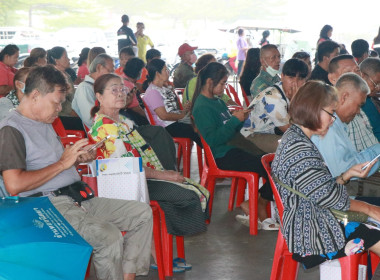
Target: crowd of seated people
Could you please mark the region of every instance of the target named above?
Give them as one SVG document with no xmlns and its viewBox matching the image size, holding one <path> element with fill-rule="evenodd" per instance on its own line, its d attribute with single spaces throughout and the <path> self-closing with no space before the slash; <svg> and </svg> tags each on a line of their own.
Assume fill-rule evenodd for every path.
<svg viewBox="0 0 380 280">
<path fill-rule="evenodd" d="M 1 192 L 26 196 L 46 195 L 80 180 L 75 169 L 76 164 L 93 160 L 96 156 L 88 151 L 88 140 L 81 140 L 64 150 L 48 125 L 58 116 L 74 118 L 80 122 L 96 141 L 101 140 L 98 133 L 104 121 L 118 129 L 111 142 L 118 141 L 128 147 L 129 139 L 121 136 L 137 129 L 143 138 L 151 133 L 159 133 L 164 142 L 173 137 L 188 137 L 201 147 L 200 134 L 211 148 L 217 165 L 221 169 L 258 173 L 264 180 L 258 194 L 258 208 L 259 228 L 266 230 L 278 230 L 280 221 L 267 216 L 266 207 L 273 198 L 267 175 L 259 159 L 266 153 L 276 153 L 272 172 L 280 181 L 305 194 L 311 201 L 299 198 L 296 204 L 288 202 L 296 196 L 277 183 L 285 207 L 282 232 L 295 259 L 309 268 L 324 261 L 326 253 L 336 253 L 335 259 L 344 256 L 344 247 L 355 237 L 363 240 L 364 248 L 378 252 L 380 236 L 360 225 L 350 236 L 344 234 L 344 228 L 325 207 L 362 211 L 380 220 L 379 209 L 364 198 L 349 199 L 344 185 L 350 180 L 371 176 L 380 168 L 380 161 L 371 164 L 369 168 L 361 170 L 362 166 L 380 153 L 380 58 L 369 57 L 369 44 L 360 38 L 351 43 L 352 54 L 340 54 L 342 46 L 329 38 L 317 43 L 317 63 L 313 69 L 309 53 L 298 51 L 281 66 L 281 55 L 276 45 L 270 44 L 248 50 L 240 81 L 241 86 L 248 95 L 251 103 L 231 112 L 227 105 L 237 105 L 225 92 L 225 85 L 228 81 L 228 71 L 209 53 L 197 58 L 194 52 L 196 48 L 184 43 L 177 49 L 182 61 L 174 74 L 173 83 L 159 50 L 151 49 L 146 52 L 146 63 L 135 55 L 132 47 L 122 48 L 119 53 L 120 67 L 115 70 L 114 59 L 101 47 L 83 48 L 80 57 L 80 68 L 77 73 L 71 69 L 66 49 L 58 46 L 48 50 L 35 48 L 20 70 L 14 68 L 20 53 L 16 45 L 8 45 L 0 53 L 0 95 L 4 97 L 0 99 L 0 168 L 5 185 Z M 98 279 L 107 279 L 105 275 L 113 275 L 116 279 L 148 274 L 152 235 L 151 210 L 141 203 L 95 198 L 86 201 L 84 207 L 92 213 L 90 218 L 71 206 L 69 199 L 57 196 L 50 200 L 82 236 L 98 249 L 94 261 Z M 160 148 L 153 147 L 152 156 L 158 164 L 153 168 L 145 166 L 150 197 L 160 202 L 166 212 L 169 232 L 176 235 L 190 235 L 205 231 L 205 214 L 196 193 L 174 185 L 185 181 L 181 174 L 167 167 Z M 312 233 L 302 242 L 293 238 L 299 228 L 293 223 L 296 218 L 306 225 L 318 223 L 319 233 L 312 232 L 312 226 L 303 228 Z M 100 244 L 93 239 L 103 239 L 105 232 L 93 231 L 91 222 L 101 225 L 112 225 L 107 234 L 114 236 L 118 245 Z M 245 215 L 237 215 L 236 220 L 249 227 L 249 208 L 246 200 L 240 205 Z M 137 250 L 128 250 L 121 245 L 124 239 L 147 244 Z M 318 172 L 309 177 L 314 180 L 300 180 L 300 176 L 313 171 L 299 168 L 303 161 L 312 169 L 317 168 Z M 113 150 L 103 152 L 108 157 L 122 157 L 128 150 Z M 97 217 L 97 207 L 114 206 L 106 216 Z M 150 126 L 141 97 L 152 114 L 156 126 Z M 289 160 L 298 157 L 298 148 L 300 153 L 309 153 L 312 158 L 302 158 L 301 162 Z M 309 216 L 302 211 L 312 204 L 317 215 Z M 182 107 L 174 88 L 184 88 Z M 136 217 L 143 229 L 126 219 L 117 219 L 117 217 Z M 46 153 L 46 158 L 34 158 L 35 153 Z M 118 254 L 116 262 L 108 265 L 113 254 Z M 120 230 L 127 230 L 130 234 L 119 238 Z M 318 189 L 318 194 L 310 194 L 310 187 Z M 181 223 L 173 215 L 183 215 Z M 176 272 L 184 272 L 181 266 Z M 135 261 L 126 262 L 129 257 Z"/>
</svg>

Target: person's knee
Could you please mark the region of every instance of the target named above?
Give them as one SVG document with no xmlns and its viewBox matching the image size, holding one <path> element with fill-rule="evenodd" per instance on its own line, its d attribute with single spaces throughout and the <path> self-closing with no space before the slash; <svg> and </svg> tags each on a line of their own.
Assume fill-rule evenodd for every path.
<svg viewBox="0 0 380 280">
<path fill-rule="evenodd" d="M 119 228 L 114 225 L 110 223 L 104 222 L 98 223 L 92 222 L 87 224 L 86 229 L 85 238 L 87 242 L 91 244 L 94 248 L 99 247 L 107 247 L 113 244 L 118 243 L 123 243 L 123 237 Z"/>
<path fill-rule="evenodd" d="M 141 213 L 140 217 L 142 220 L 146 220 L 149 221 L 153 219 L 152 209 L 151 209 L 150 205 L 143 203 L 142 202 L 141 209 Z"/>
</svg>

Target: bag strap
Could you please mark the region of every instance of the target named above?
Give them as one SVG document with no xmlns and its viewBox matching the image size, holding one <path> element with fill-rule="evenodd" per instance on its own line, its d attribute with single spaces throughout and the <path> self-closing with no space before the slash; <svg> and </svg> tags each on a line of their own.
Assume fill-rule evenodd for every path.
<svg viewBox="0 0 380 280">
<path fill-rule="evenodd" d="M 280 181 L 276 176 L 272 175 L 273 180 L 277 183 L 291 192 L 292 192 L 301 197 L 305 199 L 310 200 L 306 195 L 294 189 Z"/>
</svg>

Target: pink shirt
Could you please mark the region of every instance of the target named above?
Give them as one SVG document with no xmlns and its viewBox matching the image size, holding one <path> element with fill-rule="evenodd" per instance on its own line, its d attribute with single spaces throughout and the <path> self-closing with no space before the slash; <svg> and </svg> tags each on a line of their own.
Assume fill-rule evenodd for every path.
<svg viewBox="0 0 380 280">
<path fill-rule="evenodd" d="M 125 75 L 123 72 L 122 76 L 124 84 L 129 90 L 131 90 L 135 87 L 134 83 L 130 82 L 132 81 L 127 80 Z M 126 108 L 131 108 L 139 106 L 139 103 L 137 98 L 136 95 L 133 95 L 133 98 L 131 104 Z"/>
<path fill-rule="evenodd" d="M 11 67 L 0 61 L 0 86 L 8 85 L 13 87 L 13 82 L 14 76 L 17 71 L 15 68 Z"/>
<path fill-rule="evenodd" d="M 162 88 L 160 88 L 156 86 L 151 83 L 147 89 L 144 96 L 144 100 L 150 111 L 157 125 L 165 127 L 175 122 L 173 121 L 169 121 L 161 120 L 158 116 L 154 110 L 160 107 L 165 107 L 164 100 L 162 96 L 160 91 L 165 90 Z"/>
</svg>

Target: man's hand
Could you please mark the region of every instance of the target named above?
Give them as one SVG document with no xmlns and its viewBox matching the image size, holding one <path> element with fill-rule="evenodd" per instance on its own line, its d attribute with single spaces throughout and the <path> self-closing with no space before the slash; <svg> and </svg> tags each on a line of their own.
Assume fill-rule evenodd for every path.
<svg viewBox="0 0 380 280">
<path fill-rule="evenodd" d="M 79 162 L 79 157 L 83 155 L 88 154 L 87 150 L 82 149 L 88 144 L 88 139 L 81 139 L 72 145 L 66 147 L 59 161 L 62 165 L 65 170 L 71 167 L 77 162 Z"/>
<path fill-rule="evenodd" d="M 89 150 L 95 145 L 87 145 L 82 148 L 83 151 L 87 151 L 87 153 L 83 154 L 78 156 L 77 163 L 87 163 L 92 161 L 96 159 L 97 149 L 95 149 Z M 103 145 L 101 146 L 104 146 L 104 142 Z"/>
</svg>

